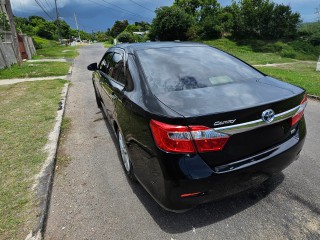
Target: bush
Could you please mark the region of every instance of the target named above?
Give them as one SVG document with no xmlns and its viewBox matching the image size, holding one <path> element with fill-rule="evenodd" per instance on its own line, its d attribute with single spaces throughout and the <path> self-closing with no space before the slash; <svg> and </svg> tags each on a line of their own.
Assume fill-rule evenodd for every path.
<svg viewBox="0 0 320 240">
<path fill-rule="evenodd" d="M 114 44 L 114 38 L 112 36 L 108 36 L 108 41 L 110 44 Z"/>
<path fill-rule="evenodd" d="M 142 41 L 145 42 L 150 40 L 149 35 L 145 34 L 143 37 Z"/>
<path fill-rule="evenodd" d="M 134 42 L 143 42 L 143 36 L 137 35 L 138 34 L 133 34 Z"/>
<path fill-rule="evenodd" d="M 34 44 L 36 49 L 50 48 L 51 47 L 58 46 L 58 43 L 54 41 L 45 39 L 37 36 L 34 36 L 33 39 Z"/>
<path fill-rule="evenodd" d="M 295 42 L 291 42 L 290 45 L 295 50 L 304 54 L 313 55 L 317 56 L 319 53 L 316 47 L 314 46 L 310 43 L 306 41 L 293 41 Z"/>
<path fill-rule="evenodd" d="M 296 58 L 296 53 L 292 50 L 283 50 L 280 55 L 283 57 L 290 58 L 294 58 L 292 59 Z"/>
<path fill-rule="evenodd" d="M 135 39 L 134 38 L 133 34 L 123 31 L 125 32 L 121 32 L 117 37 L 118 41 L 124 43 L 130 43 L 134 42 Z"/>
</svg>

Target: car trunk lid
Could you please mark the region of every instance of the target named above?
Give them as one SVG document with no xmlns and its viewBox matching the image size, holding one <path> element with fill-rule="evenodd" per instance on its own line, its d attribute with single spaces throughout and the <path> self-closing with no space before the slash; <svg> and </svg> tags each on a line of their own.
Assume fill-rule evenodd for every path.
<svg viewBox="0 0 320 240">
<path fill-rule="evenodd" d="M 219 130 L 230 135 L 230 138 L 222 150 L 200 153 L 201 157 L 212 167 L 243 159 L 270 148 L 288 139 L 292 134 L 292 128 L 289 121 L 286 117 L 278 119 L 276 123 L 264 124 L 248 129 L 238 131 L 224 131 L 223 129 L 231 126 L 245 124 L 256 121 L 264 123 L 261 119 L 262 113 L 268 109 L 272 109 L 276 115 L 280 115 L 284 113 L 296 110 L 304 96 L 304 91 L 297 87 L 270 78 L 266 78 L 258 81 L 248 83 L 242 82 L 228 84 L 212 87 L 179 91 L 155 95 L 159 100 L 173 110 L 185 117 L 185 125 L 191 126 L 200 125 Z"/>
</svg>

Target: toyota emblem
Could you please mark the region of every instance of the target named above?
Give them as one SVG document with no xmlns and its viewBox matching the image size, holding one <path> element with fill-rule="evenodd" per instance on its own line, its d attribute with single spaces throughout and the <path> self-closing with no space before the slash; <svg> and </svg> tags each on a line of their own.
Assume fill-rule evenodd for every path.
<svg viewBox="0 0 320 240">
<path fill-rule="evenodd" d="M 274 119 L 275 115 L 274 111 L 272 109 L 269 109 L 265 110 L 262 114 L 262 120 L 267 123 L 271 123 Z"/>
</svg>

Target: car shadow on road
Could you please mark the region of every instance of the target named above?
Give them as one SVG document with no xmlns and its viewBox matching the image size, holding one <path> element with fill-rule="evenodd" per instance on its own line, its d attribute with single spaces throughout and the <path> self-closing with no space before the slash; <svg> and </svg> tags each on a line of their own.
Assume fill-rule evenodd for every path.
<svg viewBox="0 0 320 240">
<path fill-rule="evenodd" d="M 175 213 L 165 210 L 156 203 L 155 201 L 139 183 L 135 183 L 130 178 L 126 178 L 133 191 L 145 207 L 148 212 L 163 231 L 172 234 L 181 233 L 193 230 L 193 228 L 199 228 L 216 223 L 223 220 L 231 217 L 253 206 L 273 192 L 283 181 L 285 177 L 283 173 L 280 173 L 272 177 L 260 185 L 251 189 L 223 199 L 200 205 L 184 213 Z M 117 150 L 119 162 L 122 164 L 120 151 L 119 151 L 117 138 L 104 113 L 103 114 L 105 123 L 111 136 Z"/>
<path fill-rule="evenodd" d="M 128 181 L 133 191 L 143 204 L 147 210 L 161 229 L 168 233 L 173 234 L 186 232 L 191 230 L 213 224 L 233 216 L 244 210 L 253 206 L 266 197 L 281 184 L 284 179 L 284 173 L 277 174 L 259 186 L 251 189 L 223 199 L 200 205 L 184 213 L 175 213 L 167 211 L 160 207 L 139 183 L 134 183 L 128 179 Z"/>
</svg>

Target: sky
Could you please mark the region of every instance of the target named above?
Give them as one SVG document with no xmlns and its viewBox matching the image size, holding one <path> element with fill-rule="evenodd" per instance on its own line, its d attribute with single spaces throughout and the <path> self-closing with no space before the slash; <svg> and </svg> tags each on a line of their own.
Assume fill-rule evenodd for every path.
<svg viewBox="0 0 320 240">
<path fill-rule="evenodd" d="M 174 0 L 57 0 L 59 16 L 69 24 L 72 28 L 76 28 L 74 15 L 76 14 L 80 30 L 83 30 L 88 32 L 97 31 L 105 31 L 112 26 L 115 21 L 126 19 L 131 23 L 138 21 L 142 21 L 151 22 L 155 15 L 154 10 L 161 6 L 171 6 Z M 27 17 L 33 15 L 41 16 L 48 20 L 56 18 L 54 8 L 54 0 L 11 0 L 14 15 L 21 17 Z M 295 12 L 299 12 L 303 21 L 306 22 L 312 22 L 317 20 L 317 15 L 315 14 L 316 8 L 320 8 L 320 0 L 274 0 L 274 3 L 290 5 Z M 230 5 L 231 0 L 219 0 L 220 4 L 223 6 Z M 46 13 L 38 6 L 36 2 L 40 3 L 46 12 Z"/>
</svg>

